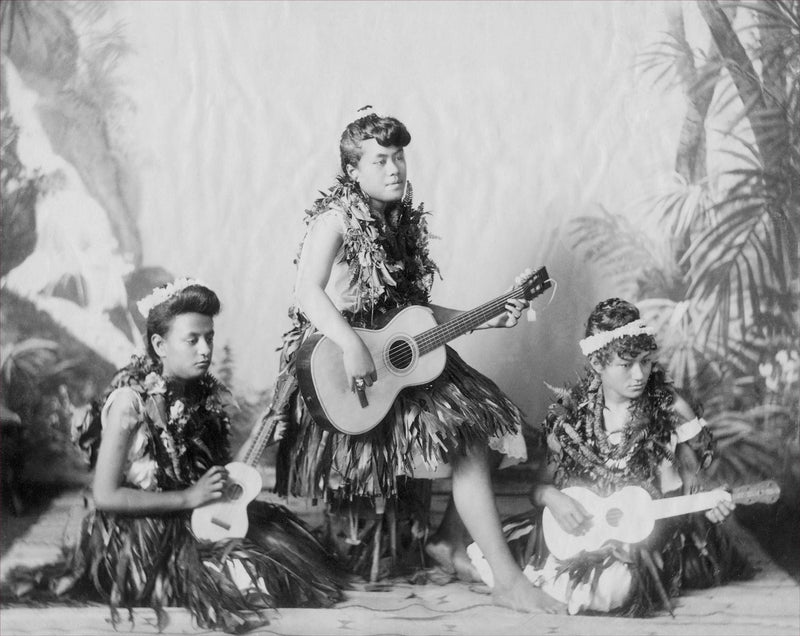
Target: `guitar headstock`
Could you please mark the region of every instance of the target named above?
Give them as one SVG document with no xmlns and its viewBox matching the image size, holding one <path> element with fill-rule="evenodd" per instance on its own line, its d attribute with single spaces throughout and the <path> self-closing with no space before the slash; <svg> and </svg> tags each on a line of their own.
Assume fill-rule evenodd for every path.
<svg viewBox="0 0 800 636">
<path fill-rule="evenodd" d="M 548 274 L 545 267 L 541 267 L 535 271 L 525 270 L 517 279 L 515 292 L 518 292 L 518 296 L 524 298 L 529 301 L 535 298 L 541 294 L 552 285 Z"/>
<path fill-rule="evenodd" d="M 778 499 L 780 495 L 780 487 L 774 480 L 767 480 L 753 484 L 741 486 L 734 489 L 732 493 L 733 501 L 738 504 L 769 503 L 775 503 Z"/>
</svg>

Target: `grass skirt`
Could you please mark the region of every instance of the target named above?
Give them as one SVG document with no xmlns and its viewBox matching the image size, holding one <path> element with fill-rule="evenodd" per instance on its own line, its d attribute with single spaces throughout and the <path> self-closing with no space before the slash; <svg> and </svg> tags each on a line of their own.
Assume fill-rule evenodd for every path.
<svg viewBox="0 0 800 636">
<path fill-rule="evenodd" d="M 191 533 L 188 514 L 136 517 L 92 511 L 84 520 L 78 545 L 70 551 L 66 563 L 33 570 L 18 569 L 10 575 L 12 590 L 19 594 L 22 588 L 32 600 L 101 600 L 110 604 L 112 621 L 116 627 L 120 620 L 118 609 L 148 606 L 155 610 L 160 631 L 166 624 L 167 616 L 162 608 L 180 606 L 189 610 L 200 627 L 236 633 L 269 623 L 264 610 L 276 607 L 328 607 L 343 598 L 344 577 L 336 564 L 302 521 L 284 507 L 257 501 L 248 506 L 250 529 L 245 538 L 214 542 L 198 542 Z"/>
<path fill-rule="evenodd" d="M 570 596 L 579 584 L 589 584 L 589 597 L 596 593 L 602 572 L 617 562 L 626 564 L 631 573 L 631 587 L 624 602 L 604 613 L 632 617 L 650 616 L 658 611 L 671 611 L 671 597 L 677 596 L 682 588 L 699 589 L 720 585 L 729 581 L 751 578 L 754 573 L 752 566 L 737 548 L 723 525 L 715 525 L 708 521 L 702 513 L 660 520 L 650 537 L 640 544 L 633 545 L 611 542 L 601 550 L 581 553 L 571 559 L 557 562 L 557 577 L 568 576 L 567 598 L 561 599 L 569 604 Z M 538 573 L 545 571 L 549 555 L 541 529 L 541 508 L 511 517 L 504 521 L 503 528 L 508 544 L 517 564 L 536 585 Z M 582 608 L 578 613 L 587 614 L 599 613 Z"/>
<path fill-rule="evenodd" d="M 445 369 L 437 379 L 425 385 L 405 388 L 397 397 L 391 409 L 381 423 L 367 433 L 355 436 L 329 431 L 315 424 L 298 390 L 290 399 L 288 416 L 290 423 L 278 450 L 276 491 L 283 496 L 288 494 L 315 499 L 333 495 L 340 499 L 381 496 L 388 498 L 397 495 L 397 477 L 403 475 L 413 476 L 415 464 L 433 472 L 453 452 L 465 453 L 473 445 L 488 446 L 489 437 L 520 431 L 523 424 L 522 413 L 491 380 L 466 364 L 454 350 L 448 347 Z M 282 363 L 294 375 L 296 348 L 301 337 L 287 340 Z"/>
</svg>

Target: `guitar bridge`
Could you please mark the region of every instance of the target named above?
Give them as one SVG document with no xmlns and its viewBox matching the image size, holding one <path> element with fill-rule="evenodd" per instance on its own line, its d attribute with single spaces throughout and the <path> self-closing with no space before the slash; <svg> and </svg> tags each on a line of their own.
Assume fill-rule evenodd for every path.
<svg viewBox="0 0 800 636">
<path fill-rule="evenodd" d="M 212 523 L 224 529 L 225 530 L 229 530 L 231 529 L 231 525 L 222 520 L 219 519 L 215 517 L 212 517 L 211 520 Z"/>
</svg>

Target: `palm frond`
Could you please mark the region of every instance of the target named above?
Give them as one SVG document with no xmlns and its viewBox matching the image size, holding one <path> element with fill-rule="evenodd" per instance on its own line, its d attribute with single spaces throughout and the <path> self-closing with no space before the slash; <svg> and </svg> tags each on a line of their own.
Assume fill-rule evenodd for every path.
<svg viewBox="0 0 800 636">
<path fill-rule="evenodd" d="M 653 271 L 663 273 L 662 285 L 670 286 L 675 274 L 668 257 L 664 255 L 664 247 L 644 232 L 634 227 L 630 220 L 620 215 L 613 214 L 601 206 L 599 215 L 578 217 L 571 222 L 571 230 L 574 247 L 582 251 L 586 258 L 600 265 L 606 274 L 612 278 L 620 289 L 629 290 L 628 294 L 638 296 L 636 291 L 646 273 Z"/>
<path fill-rule="evenodd" d="M 704 180 L 699 183 L 690 183 L 678 175 L 674 175 L 673 186 L 657 197 L 653 205 L 654 211 L 661 219 L 669 224 L 670 233 L 680 239 L 688 234 L 703 217 L 704 213 L 712 204 L 709 188 L 708 181 Z"/>
</svg>

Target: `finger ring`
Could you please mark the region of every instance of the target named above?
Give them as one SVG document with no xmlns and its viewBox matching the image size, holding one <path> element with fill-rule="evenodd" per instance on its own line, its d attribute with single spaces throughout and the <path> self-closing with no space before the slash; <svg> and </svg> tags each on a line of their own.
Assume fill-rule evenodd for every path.
<svg viewBox="0 0 800 636">
<path fill-rule="evenodd" d="M 358 378 L 355 380 L 355 384 L 357 388 L 364 388 L 365 384 L 365 382 L 363 378 Z"/>
</svg>

